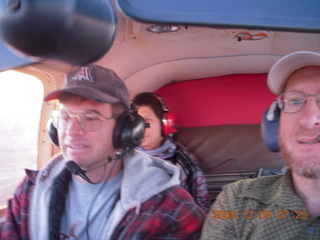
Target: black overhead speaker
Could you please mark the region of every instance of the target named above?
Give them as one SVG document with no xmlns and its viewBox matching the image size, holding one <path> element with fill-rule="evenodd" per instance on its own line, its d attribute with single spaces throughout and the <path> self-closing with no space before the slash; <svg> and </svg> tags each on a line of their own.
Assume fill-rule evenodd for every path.
<svg viewBox="0 0 320 240">
<path fill-rule="evenodd" d="M 117 19 L 115 11 L 109 0 L 2 0 L 0 3 L 0 38 L 6 44 L 8 48 L 19 55 L 31 58 L 36 61 L 50 59 L 61 61 L 74 65 L 87 64 L 94 62 L 101 58 L 111 47 L 115 38 L 117 27 Z"/>
</svg>

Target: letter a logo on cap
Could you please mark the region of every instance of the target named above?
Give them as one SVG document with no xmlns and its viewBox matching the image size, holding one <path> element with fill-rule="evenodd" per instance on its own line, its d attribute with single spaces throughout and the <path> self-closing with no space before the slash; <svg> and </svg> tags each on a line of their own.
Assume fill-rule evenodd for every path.
<svg viewBox="0 0 320 240">
<path fill-rule="evenodd" d="M 82 81 L 86 81 L 93 82 L 93 80 L 90 74 L 92 68 L 90 67 L 92 66 L 82 66 L 84 67 L 80 67 L 79 69 L 72 78 L 72 80 Z"/>
</svg>

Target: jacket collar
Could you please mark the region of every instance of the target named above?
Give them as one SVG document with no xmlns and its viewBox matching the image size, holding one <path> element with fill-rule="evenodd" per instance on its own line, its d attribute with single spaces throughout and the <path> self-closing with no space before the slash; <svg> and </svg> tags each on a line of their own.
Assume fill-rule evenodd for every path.
<svg viewBox="0 0 320 240">
<path fill-rule="evenodd" d="M 259 201 L 264 204 L 268 205 L 273 204 L 280 206 L 292 211 L 300 211 L 305 208 L 305 207 L 302 201 L 294 192 L 293 187 L 292 176 L 291 171 L 288 170 L 284 175 L 269 177 L 264 177 L 260 179 L 260 183 L 251 185 L 243 191 L 240 195 L 240 197 L 246 197 L 255 199 Z"/>
</svg>

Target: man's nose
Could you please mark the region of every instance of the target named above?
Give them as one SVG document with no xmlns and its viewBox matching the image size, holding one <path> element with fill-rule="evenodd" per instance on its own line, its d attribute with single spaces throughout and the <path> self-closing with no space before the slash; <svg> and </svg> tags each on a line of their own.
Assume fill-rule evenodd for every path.
<svg viewBox="0 0 320 240">
<path fill-rule="evenodd" d="M 66 132 L 68 135 L 81 134 L 83 133 L 83 130 L 81 126 L 80 120 L 76 115 L 75 117 L 71 117 L 71 118 L 68 123 L 66 128 Z"/>
<path fill-rule="evenodd" d="M 316 98 L 312 97 L 307 100 L 303 109 L 302 109 L 300 121 L 303 126 L 307 128 L 311 128 L 315 126 L 313 125 L 319 125 L 320 123 L 320 108 L 319 103 L 318 103 Z"/>
</svg>

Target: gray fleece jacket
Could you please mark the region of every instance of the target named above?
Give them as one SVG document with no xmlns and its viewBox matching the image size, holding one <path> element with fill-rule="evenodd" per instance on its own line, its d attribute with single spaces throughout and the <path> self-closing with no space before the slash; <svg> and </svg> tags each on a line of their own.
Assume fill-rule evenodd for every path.
<svg viewBox="0 0 320 240">
<path fill-rule="evenodd" d="M 140 209 L 140 205 L 155 195 L 175 185 L 180 185 L 179 174 L 179 169 L 175 166 L 161 159 L 151 157 L 135 150 L 132 155 L 126 156 L 123 161 L 123 177 L 120 189 L 121 198 L 116 204 L 114 209 L 109 217 L 104 229 L 101 239 L 110 239 L 114 230 L 128 211 L 133 208 Z M 29 229 L 31 239 L 39 239 L 43 240 L 48 239 L 48 209 L 51 193 L 51 189 L 53 181 L 58 174 L 65 168 L 66 162 L 61 154 L 51 160 L 39 173 L 30 200 L 30 212 L 33 213 L 29 215 Z"/>
</svg>

